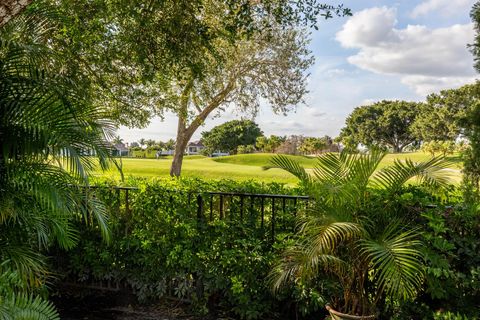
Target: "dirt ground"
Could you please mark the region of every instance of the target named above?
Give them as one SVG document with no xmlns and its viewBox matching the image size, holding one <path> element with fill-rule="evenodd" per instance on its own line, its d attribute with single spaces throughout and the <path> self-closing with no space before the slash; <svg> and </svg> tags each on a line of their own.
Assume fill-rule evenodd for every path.
<svg viewBox="0 0 480 320">
<path fill-rule="evenodd" d="M 219 317 L 201 317 L 193 315 L 190 311 L 189 305 L 173 301 L 163 301 L 147 306 L 140 306 L 135 304 L 131 304 L 127 301 L 119 304 L 118 299 L 110 300 L 106 297 L 102 297 L 78 299 L 68 297 L 63 297 L 54 299 L 56 305 L 62 320 L 124 320 L 232 320 L 231 318 Z"/>
</svg>

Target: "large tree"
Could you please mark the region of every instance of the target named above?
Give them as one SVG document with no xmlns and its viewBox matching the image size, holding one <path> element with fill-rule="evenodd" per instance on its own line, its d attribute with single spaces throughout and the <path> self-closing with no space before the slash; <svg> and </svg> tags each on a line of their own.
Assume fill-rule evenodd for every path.
<svg viewBox="0 0 480 320">
<path fill-rule="evenodd" d="M 247 109 L 244 101 L 254 102 L 250 110 L 257 111 L 259 99 L 269 101 L 276 111 L 285 112 L 290 106 L 299 102 L 299 93 L 304 85 L 303 72 L 311 61 L 304 51 L 304 38 L 299 42 L 298 32 L 290 29 L 299 25 L 314 25 L 318 17 L 351 14 L 348 9 L 321 4 L 317 1 L 303 0 L 294 3 L 284 0 L 249 1 L 191 0 L 150 1 L 147 6 L 143 0 L 101 0 L 89 2 L 77 0 L 36 0 L 40 4 L 54 5 L 67 20 L 68 26 L 54 37 L 52 44 L 62 47 L 65 57 L 79 66 L 74 68 L 76 72 L 80 72 L 98 91 L 96 103 L 109 106 L 112 116 L 121 124 L 138 127 L 145 126 L 152 116 L 163 116 L 166 111 L 172 111 L 178 115 L 177 146 L 176 156 L 172 165 L 172 175 L 180 175 L 184 147 L 193 133 L 212 113 L 230 105 L 234 102 L 239 109 Z M 279 77 L 279 70 L 284 73 L 284 78 Z"/>
<path fill-rule="evenodd" d="M 474 202 L 474 201 L 478 202 L 480 195 L 480 100 L 478 99 L 479 95 L 475 94 L 475 100 L 472 99 L 472 103 L 462 122 L 464 129 L 464 133 L 470 141 L 470 149 L 466 151 L 464 167 L 464 182 L 465 186 L 470 187 L 475 192 L 465 192 L 466 196 L 473 197 L 473 199 L 466 199 Z M 478 73 L 480 70 L 480 1 L 477 1 L 473 7 L 470 14 L 476 33 L 474 43 L 469 46 L 474 57 L 475 62 L 474 66 Z M 477 82 L 474 87 L 479 87 L 479 83 Z"/>
<path fill-rule="evenodd" d="M 471 84 L 455 89 L 442 90 L 441 92 L 429 95 L 426 102 L 420 110 L 412 127 L 414 133 L 421 141 L 428 141 L 441 140 L 443 141 L 454 140 L 463 133 L 463 120 L 466 116 L 471 108 L 480 99 L 480 83 Z"/>
<path fill-rule="evenodd" d="M 209 152 L 221 151 L 222 152 L 228 152 L 236 155 L 238 146 L 247 145 L 254 145 L 258 137 L 262 136 L 263 133 L 256 123 L 251 120 L 232 120 L 215 127 L 211 131 L 202 132 L 202 142 Z"/>
<path fill-rule="evenodd" d="M 126 0 L 35 0 L 32 10 L 54 7 L 64 24 L 57 34 L 52 35 L 51 45 L 58 47 L 68 61 L 72 62 L 70 69 L 85 76 L 84 82 L 92 84 L 97 88 L 97 104 L 109 107 L 112 115 L 118 123 L 132 127 L 145 127 L 153 116 L 163 116 L 166 109 L 162 107 L 160 99 L 165 91 L 169 89 L 170 82 L 192 76 L 201 78 L 213 59 L 220 62 L 225 60 L 224 52 L 217 46 L 219 42 L 235 43 L 260 34 L 267 34 L 275 27 L 315 26 L 318 18 L 350 14 L 350 10 L 341 6 L 326 5 L 315 0 L 302 0 L 293 2 L 285 0 L 241 1 L 223 0 L 170 0 L 160 1 Z"/>
<path fill-rule="evenodd" d="M 282 136 L 270 135 L 270 137 L 262 136 L 257 138 L 255 146 L 263 152 L 271 153 L 275 153 L 277 149 L 280 145 L 286 141 L 286 136 Z"/>
<path fill-rule="evenodd" d="M 357 144 L 362 144 L 368 147 L 388 147 L 392 148 L 394 152 L 402 152 L 405 147 L 417 141 L 416 136 L 412 133 L 411 126 L 415 119 L 422 105 L 416 102 L 398 101 L 388 101 L 384 100 L 370 105 L 358 107 L 350 114 L 346 120 L 346 126 L 342 129 L 341 134 L 342 142 L 352 147 L 356 147 Z"/>
<path fill-rule="evenodd" d="M 258 112 L 261 100 L 267 102 L 276 113 L 286 113 L 294 106 L 303 102 L 303 98 L 306 92 L 306 79 L 305 72 L 312 63 L 312 58 L 306 47 L 307 41 L 304 35 L 299 31 L 278 29 L 268 35 L 258 35 L 251 39 L 238 42 L 234 45 L 222 43 L 217 46 L 218 50 L 223 50 L 225 59 L 219 62 L 213 59 L 201 78 L 190 75 L 183 79 L 171 82 L 162 105 L 174 111 L 178 117 L 177 139 L 174 157 L 170 174 L 175 177 L 180 175 L 184 150 L 195 131 L 206 121 L 207 117 L 214 115 L 219 115 L 221 111 L 230 106 L 241 112 L 248 112 L 253 115 Z"/>
</svg>

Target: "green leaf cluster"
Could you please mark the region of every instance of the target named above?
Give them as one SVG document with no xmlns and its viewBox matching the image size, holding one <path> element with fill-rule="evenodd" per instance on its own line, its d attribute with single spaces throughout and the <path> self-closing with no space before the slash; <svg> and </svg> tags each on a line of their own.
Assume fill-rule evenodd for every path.
<svg viewBox="0 0 480 320">
<path fill-rule="evenodd" d="M 271 272 L 272 287 L 277 290 L 287 283 L 300 283 L 318 280 L 319 275 L 323 274 L 335 278 L 344 293 L 333 298 L 333 302 L 337 308 L 351 314 L 366 315 L 374 313 L 388 299 L 394 301 L 413 300 L 421 289 L 424 276 L 424 265 L 422 257 L 419 227 L 411 223 L 413 216 L 407 211 L 402 210 L 396 197 L 401 196 L 404 187 L 412 178 L 417 178 L 422 186 L 436 189 L 448 186 L 448 175 L 444 170 L 447 164 L 439 157 L 418 164 L 408 160 L 404 162 L 397 161 L 391 166 L 375 171 L 386 153 L 374 151 L 369 154 L 330 153 L 319 156 L 316 165 L 311 174 L 296 162 L 284 156 L 277 156 L 273 158 L 271 167 L 284 169 L 297 177 L 310 195 L 316 199 L 316 205 L 307 216 L 298 221 L 299 227 L 295 244 L 285 250 L 283 256 Z M 402 196 L 402 201 L 409 198 Z"/>
<path fill-rule="evenodd" d="M 208 181 L 184 179 L 132 180 L 126 182 L 130 186 L 137 186 L 139 190 L 129 191 L 129 209 L 125 205 L 125 192 L 117 194 L 109 181 L 102 181 L 94 193 L 109 206 L 112 240 L 109 244 L 102 242 L 95 229 L 80 225 L 81 230 L 79 245 L 67 252 L 59 250 L 52 253 L 55 258 L 51 262 L 62 261 L 54 266 L 54 270 L 65 279 L 82 283 L 108 281 L 126 286 L 132 290 L 140 301 L 147 302 L 167 295 L 191 300 L 197 313 L 212 312 L 223 313 L 243 319 L 261 319 L 275 314 L 280 304 L 271 295 L 266 278 L 279 247 L 272 244 L 270 217 L 272 213 L 271 202 L 265 202 L 265 226 L 261 229 L 260 199 L 256 200 L 254 211 L 250 209 L 249 197 L 245 198 L 243 218 L 240 214 L 240 199 L 224 199 L 224 219 L 220 221 L 219 198 L 215 198 L 212 204 L 214 220 L 210 221 L 210 196 L 205 194 L 204 217 L 199 221 L 197 215 L 197 195 L 212 191 L 270 194 L 302 194 L 301 190 L 274 183 L 264 184 L 252 181 L 236 182 L 227 180 Z M 285 213 L 281 208 L 281 202 L 277 202 L 276 220 L 278 241 L 288 239 L 294 226 L 293 203 L 287 203 Z M 302 211 L 302 205 L 298 210 L 299 215 Z M 298 299 L 308 300 L 303 296 Z"/>
<path fill-rule="evenodd" d="M 256 123 L 251 120 L 232 120 L 215 127 L 209 131 L 202 132 L 202 142 L 210 153 L 217 152 L 228 152 L 235 155 L 239 146 L 254 145 L 258 137 L 262 136 L 263 133 Z"/>
<path fill-rule="evenodd" d="M 105 211 L 101 203 L 90 195 L 79 195 L 73 185 L 88 183 L 88 175 L 99 163 L 102 168 L 107 168 L 110 153 L 107 138 L 113 126 L 105 119 L 105 110 L 92 106 L 88 91 L 83 91 L 74 78 L 62 72 L 56 52 L 47 45 L 50 31 L 58 26 L 50 20 L 48 11 L 13 20 L 0 30 L 0 282 L 0 314 L 2 318 L 25 319 L 55 319 L 59 316 L 50 304 L 32 294 L 42 292 L 43 287 L 50 278 L 44 254 L 53 244 L 65 249 L 71 249 L 78 239 L 78 233 L 72 224 L 74 220 L 81 220 L 98 226 L 107 239 L 108 233 Z M 96 153 L 98 158 L 90 157 L 89 153 Z"/>
</svg>

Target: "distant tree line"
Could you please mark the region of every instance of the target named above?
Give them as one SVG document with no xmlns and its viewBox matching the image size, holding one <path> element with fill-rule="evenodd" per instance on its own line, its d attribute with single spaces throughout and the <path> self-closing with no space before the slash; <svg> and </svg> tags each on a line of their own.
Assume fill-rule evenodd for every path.
<svg viewBox="0 0 480 320">
<path fill-rule="evenodd" d="M 466 137 L 465 132 L 466 125 L 470 114 L 479 100 L 480 94 L 480 83 L 474 83 L 455 89 L 445 90 L 429 95 L 424 102 L 392 101 L 383 100 L 370 105 L 357 107 L 348 117 L 339 137 L 339 141 L 346 147 L 353 150 L 362 145 L 368 148 L 375 147 L 398 152 L 420 148 L 429 153 L 448 153 L 457 148 L 465 148 L 465 142 L 458 143 L 461 139 Z"/>
<path fill-rule="evenodd" d="M 175 140 L 171 139 L 165 141 L 141 138 L 137 141 L 130 143 L 129 147 L 130 151 L 151 150 L 161 151 L 162 150 L 173 150 L 175 147 Z"/>
<path fill-rule="evenodd" d="M 206 155 L 210 155 L 215 152 L 227 152 L 231 154 L 236 154 L 260 152 L 271 153 L 277 153 L 297 155 L 307 155 L 316 154 L 327 151 L 338 151 L 338 145 L 334 143 L 333 139 L 329 136 L 319 137 L 306 137 L 302 135 L 278 136 L 275 135 L 265 136 L 262 131 L 256 123 L 250 120 L 234 120 L 215 127 L 211 130 L 202 133 L 202 142 L 205 146 L 203 153 Z"/>
</svg>

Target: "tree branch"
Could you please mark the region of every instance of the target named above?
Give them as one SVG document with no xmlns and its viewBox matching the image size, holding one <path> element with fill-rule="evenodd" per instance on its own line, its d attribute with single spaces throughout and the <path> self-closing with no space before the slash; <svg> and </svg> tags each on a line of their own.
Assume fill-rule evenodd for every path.
<svg viewBox="0 0 480 320">
<path fill-rule="evenodd" d="M 0 3 L 0 27 L 4 25 L 10 20 L 14 17 L 22 12 L 33 0 L 2 0 L 2 3 Z"/>
</svg>

